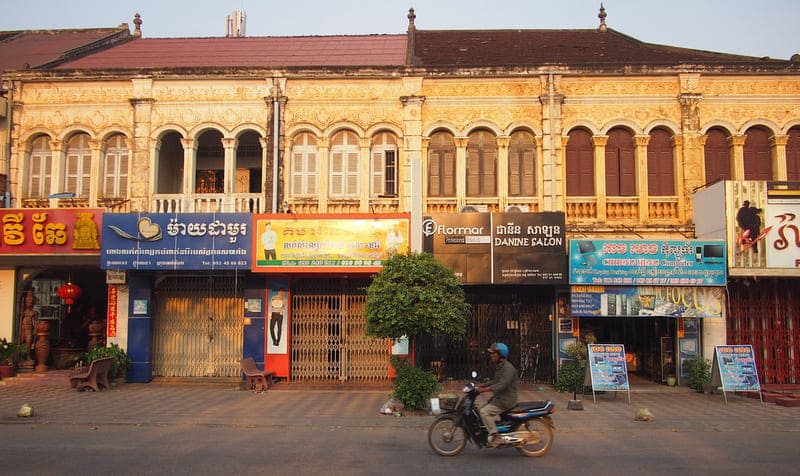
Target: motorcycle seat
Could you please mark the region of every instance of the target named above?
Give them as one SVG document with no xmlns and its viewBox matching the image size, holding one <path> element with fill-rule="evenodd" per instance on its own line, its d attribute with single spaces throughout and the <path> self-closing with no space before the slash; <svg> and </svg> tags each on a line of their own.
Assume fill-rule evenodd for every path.
<svg viewBox="0 0 800 476">
<path fill-rule="evenodd" d="M 513 408 L 503 413 L 520 413 L 543 410 L 546 407 L 552 403 L 549 401 L 531 401 L 527 402 L 517 402 L 517 405 Z"/>
</svg>

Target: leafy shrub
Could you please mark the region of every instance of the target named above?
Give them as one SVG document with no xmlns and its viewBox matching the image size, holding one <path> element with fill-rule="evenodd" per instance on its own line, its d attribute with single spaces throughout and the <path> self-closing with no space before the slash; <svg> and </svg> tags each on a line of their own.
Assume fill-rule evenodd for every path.
<svg viewBox="0 0 800 476">
<path fill-rule="evenodd" d="M 703 384 L 710 384 L 711 380 L 711 362 L 707 359 L 696 358 L 698 359 L 692 359 L 691 366 L 691 372 L 689 380 L 689 387 L 696 390 L 698 392 L 703 392 Z"/>
<path fill-rule="evenodd" d="M 429 401 L 432 396 L 440 390 L 440 386 L 435 375 L 431 372 L 427 372 L 411 365 L 405 360 L 392 358 L 392 364 L 396 372 L 396 377 L 393 384 L 394 390 L 392 396 L 403 403 L 407 409 L 425 409 L 429 405 Z"/>
<path fill-rule="evenodd" d="M 566 353 L 570 356 L 571 360 L 567 361 L 560 367 L 557 381 L 554 387 L 555 390 L 573 392 L 573 398 L 576 398 L 578 392 L 583 393 L 584 389 L 585 372 L 585 368 L 588 352 L 587 345 L 577 342 L 567 346 Z"/>
<path fill-rule="evenodd" d="M 123 368 L 126 369 L 132 367 L 132 361 L 124 350 L 115 343 L 112 343 L 109 347 L 97 346 L 90 351 L 82 354 L 80 358 L 80 364 L 87 366 L 94 360 L 109 357 L 113 358 L 112 364 L 108 377 L 113 378 L 119 376 Z"/>
</svg>

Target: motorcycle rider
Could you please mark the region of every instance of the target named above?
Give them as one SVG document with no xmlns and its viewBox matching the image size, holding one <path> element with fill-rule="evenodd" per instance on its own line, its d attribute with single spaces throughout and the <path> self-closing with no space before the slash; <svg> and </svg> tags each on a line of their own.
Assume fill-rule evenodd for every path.
<svg viewBox="0 0 800 476">
<path fill-rule="evenodd" d="M 517 404 L 518 382 L 517 369 L 507 360 L 508 354 L 508 347 L 503 343 L 499 342 L 493 344 L 488 350 L 492 363 L 496 365 L 494 377 L 486 383 L 477 387 L 477 393 L 483 393 L 489 391 L 493 392 L 493 396 L 478 410 L 481 418 L 488 431 L 488 447 L 493 448 L 502 444 L 502 438 L 498 435 L 494 417 L 512 408 Z"/>
</svg>

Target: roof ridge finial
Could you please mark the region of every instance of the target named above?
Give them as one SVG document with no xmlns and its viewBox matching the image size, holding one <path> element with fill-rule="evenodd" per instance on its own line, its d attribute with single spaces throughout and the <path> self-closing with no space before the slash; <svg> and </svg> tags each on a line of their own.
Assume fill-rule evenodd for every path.
<svg viewBox="0 0 800 476">
<path fill-rule="evenodd" d="M 409 12 L 407 16 L 407 17 L 409 21 L 409 30 L 414 29 L 415 29 L 415 21 L 416 17 L 415 12 L 413 7 L 409 8 Z"/>
<path fill-rule="evenodd" d="M 603 32 L 607 31 L 606 19 L 607 15 L 603 4 L 601 1 L 600 12 L 598 15 L 599 20 L 600 18 L 600 25 L 598 29 L 598 31 Z"/>
<path fill-rule="evenodd" d="M 141 15 L 138 13 L 136 13 L 133 22 L 135 26 L 133 36 L 137 37 L 141 37 L 142 33 L 141 28 L 141 26 L 143 22 L 141 19 Z"/>
</svg>

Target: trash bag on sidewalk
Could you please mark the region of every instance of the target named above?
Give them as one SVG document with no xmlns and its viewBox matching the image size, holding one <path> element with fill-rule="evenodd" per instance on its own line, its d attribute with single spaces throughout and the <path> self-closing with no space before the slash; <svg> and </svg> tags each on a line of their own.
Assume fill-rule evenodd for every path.
<svg viewBox="0 0 800 476">
<path fill-rule="evenodd" d="M 380 413 L 387 415 L 391 415 L 404 409 L 404 404 L 398 400 L 392 397 L 380 408 Z"/>
</svg>

